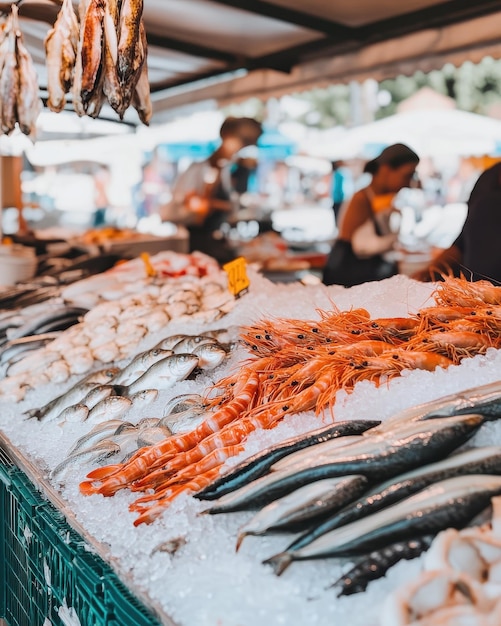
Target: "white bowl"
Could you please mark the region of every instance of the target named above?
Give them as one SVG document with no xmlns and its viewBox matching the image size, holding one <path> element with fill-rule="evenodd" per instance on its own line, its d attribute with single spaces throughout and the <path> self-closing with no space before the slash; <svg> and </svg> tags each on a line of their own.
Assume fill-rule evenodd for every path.
<svg viewBox="0 0 501 626">
<path fill-rule="evenodd" d="M 38 263 L 36 256 L 31 256 L 0 254 L 0 285 L 10 285 L 33 278 L 36 272 Z"/>
</svg>

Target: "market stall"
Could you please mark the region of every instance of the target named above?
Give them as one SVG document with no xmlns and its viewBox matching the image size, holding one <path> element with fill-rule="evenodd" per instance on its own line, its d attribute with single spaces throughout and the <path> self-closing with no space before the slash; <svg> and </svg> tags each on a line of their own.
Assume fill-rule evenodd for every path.
<svg viewBox="0 0 501 626">
<path fill-rule="evenodd" d="M 334 622 L 380 626 L 409 623 L 411 600 L 415 616 L 432 611 L 399 592 L 402 584 L 419 585 L 427 548 L 441 531 L 466 526 L 487 509 L 475 526 L 495 532 L 496 520 L 487 508 L 500 494 L 499 463 L 499 287 L 450 280 L 441 288 L 401 276 L 348 289 L 296 283 L 276 285 L 242 263 L 222 270 L 211 258 L 174 250 L 140 257 L 50 285 L 42 283 L 10 291 L 0 317 L 2 329 L 0 396 L 0 494 L 3 504 L 0 615 L 10 626 L 56 624 L 175 624 L 182 626 L 225 624 L 330 624 Z M 117 13 L 78 32 L 92 62 L 92 43 L 82 32 L 106 33 L 104 54 L 78 74 L 80 82 L 55 92 L 41 44 L 59 13 L 55 2 L 20 3 L 20 26 L 11 23 L 5 32 L 26 63 L 21 34 L 27 39 L 52 107 L 73 108 L 80 114 L 106 114 L 147 122 L 166 108 L 211 96 L 222 101 L 246 97 L 250 92 L 265 96 L 334 79 L 353 79 L 379 72 L 439 63 L 489 51 L 499 55 L 496 3 L 418 2 L 410 12 L 391 3 L 360 3 L 340 8 L 324 2 L 307 10 L 292 3 L 146 2 L 144 15 L 128 21 L 132 36 L 121 42 Z M 423 465 L 449 461 L 453 452 L 478 454 L 489 463 L 451 461 L 455 468 L 417 483 L 423 495 L 382 521 L 366 503 L 371 525 L 329 530 L 329 545 L 294 546 L 299 531 L 255 518 L 268 504 L 327 478 L 337 498 L 328 505 L 343 508 L 383 482 Z M 435 608 L 456 611 L 455 599 L 479 625 L 487 614 L 497 615 L 495 570 L 499 539 L 488 537 L 493 551 L 491 588 L 482 587 L 482 559 L 466 560 L 466 570 L 448 567 L 443 579 L 455 592 L 439 596 Z M 230 490 L 216 500 L 203 498 L 225 474 L 270 447 L 277 466 L 250 477 L 273 487 L 248 505 Z M 304 471 L 328 466 L 330 473 L 298 476 L 277 447 L 289 440 L 305 454 L 325 440 L 307 438 L 320 428 L 332 450 L 293 460 Z M 392 532 L 406 542 L 403 559 L 379 552 L 374 582 L 363 559 L 374 549 L 385 550 Z M 11 108 L 5 133 L 20 125 L 30 135 L 41 103 L 34 97 L 30 111 Z M 100 61 L 109 71 L 115 52 L 123 61 L 105 85 L 97 79 Z M 345 575 L 362 558 L 362 579 L 351 589 Z M 194 90 L 178 89 L 196 79 L 223 78 Z M 295 487 L 286 492 L 272 473 Z M 114 7 L 94 2 L 97 13 Z M 312 497 L 323 505 L 326 493 Z M 355 62 L 348 76 L 346 58 Z M 255 70 L 244 76 L 227 72 Z M 20 66 L 10 61 L 14 77 Z M 428 533 L 419 532 L 424 519 Z"/>
<path fill-rule="evenodd" d="M 249 286 L 237 300 L 225 288 L 226 274 L 206 259 L 165 253 L 151 260 L 157 276 L 148 276 L 141 260 L 67 287 L 64 299 L 88 308 L 81 321 L 40 350 L 14 363 L 1 381 L 3 446 L 12 460 L 66 516 L 69 523 L 107 563 L 143 606 L 143 619 L 184 625 L 224 623 L 255 624 L 257 620 L 271 624 L 316 622 L 321 625 L 348 619 L 353 623 L 380 625 L 381 606 L 404 581 L 412 582 L 421 568 L 423 557 L 397 563 L 382 579 L 369 583 L 365 592 L 338 598 L 339 588 L 330 587 L 352 567 L 355 557 L 309 559 L 291 564 L 279 577 L 265 561 L 281 553 L 298 535 L 290 532 L 253 536 L 252 521 L 262 505 L 209 515 L 206 511 L 226 500 L 207 501 L 194 498 L 192 493 L 205 485 L 203 469 L 190 483 L 181 482 L 178 496 L 151 508 L 148 502 L 149 487 L 140 494 L 133 484 L 118 482 L 120 489 L 101 490 L 108 467 L 118 466 L 137 448 L 137 426 L 144 420 L 167 419 L 175 440 L 184 441 L 180 423 L 187 414 L 167 408 L 215 390 L 225 398 L 224 383 L 242 375 L 239 389 L 252 382 L 252 362 L 264 364 L 267 344 L 278 356 L 271 373 L 284 376 L 292 366 L 279 360 L 282 342 L 292 341 L 295 360 L 303 351 L 300 327 L 314 350 L 306 352 L 320 379 L 323 363 L 349 368 L 327 388 L 328 394 L 319 403 L 301 404 L 298 399 L 315 390 L 314 379 L 302 379 L 296 366 L 288 392 L 279 403 L 265 401 L 253 427 L 242 430 L 245 439 L 221 440 L 216 468 L 218 475 L 271 446 L 331 424 L 390 424 L 397 418 L 427 415 L 426 402 L 440 400 L 433 408 L 441 415 L 455 415 L 464 428 L 454 441 L 443 449 L 443 438 L 429 441 L 427 463 L 437 461 L 452 452 L 480 448 L 484 459 L 498 440 L 496 416 L 499 357 L 491 315 L 480 316 L 480 311 L 497 309 L 493 304 L 485 306 L 467 283 L 451 283 L 451 297 L 457 297 L 456 312 L 468 301 L 476 313 L 469 321 L 489 320 L 473 347 L 457 343 L 467 332 L 436 351 L 420 352 L 415 344 L 417 323 L 444 313 L 445 290 L 436 292 L 436 285 L 418 283 L 402 276 L 353 288 L 273 284 L 248 268 Z M 183 341 L 183 356 L 192 349 L 186 340 L 202 336 L 226 345 L 223 361 L 190 374 L 185 369 L 172 385 L 171 372 L 160 374 L 159 360 L 144 386 L 134 381 L 142 367 L 124 368 L 154 346 Z M 112 418 L 129 428 L 129 437 L 107 434 L 107 444 L 81 446 L 99 426 L 112 425 L 111 402 L 107 412 L 54 404 L 53 400 L 106 364 L 122 390 L 128 386 L 128 393 L 116 396 L 116 405 L 126 402 Z M 339 341 L 329 341 L 329 351 L 322 351 L 323 324 L 327 325 L 333 338 L 336 321 L 388 330 L 390 358 L 364 356 L 357 367 L 356 346 L 369 335 L 352 333 L 346 347 L 353 351 L 348 362 L 332 354 Z M 49 607 L 53 616 L 67 609 L 82 622 L 83 606 L 76 593 L 61 593 L 55 567 L 48 564 L 41 593 L 60 600 Z M 193 414 L 196 433 L 208 419 L 223 429 L 216 403 L 207 415 Z M 109 596 L 118 597 L 105 575 L 101 577 L 105 608 L 111 613 Z M 21 538 L 38 527 L 22 526 L 17 551 L 29 550 L 30 540 Z M 441 421 L 430 420 L 413 427 L 420 438 Z M 154 387 L 158 393 L 129 405 L 131 397 Z M 402 344 L 409 344 L 404 368 L 395 368 L 395 355 L 403 356 Z M 392 431 L 387 428 L 377 446 L 392 440 Z M 165 440 L 161 437 L 144 449 L 153 451 Z M 102 468 L 102 481 L 85 479 Z M 490 382 L 487 404 L 480 391 Z M 453 394 L 453 408 L 440 398 Z M 490 414 L 489 420 L 463 413 Z M 370 430 L 358 436 L 370 441 Z M 270 339 L 256 331 L 267 328 Z M 146 505 L 136 506 L 144 496 Z"/>
</svg>

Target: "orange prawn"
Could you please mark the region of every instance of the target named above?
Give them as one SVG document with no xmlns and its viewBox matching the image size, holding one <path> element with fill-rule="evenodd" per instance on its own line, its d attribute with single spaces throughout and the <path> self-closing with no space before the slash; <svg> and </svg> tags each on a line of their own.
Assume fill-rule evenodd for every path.
<svg viewBox="0 0 501 626">
<path fill-rule="evenodd" d="M 497 305 L 501 304 L 501 286 L 495 286 L 489 280 L 471 281 L 467 281 L 464 275 L 459 278 L 447 276 L 443 277 L 443 281 L 437 288 L 434 294 L 434 298 L 438 305 L 453 306 L 472 306 L 485 304 L 492 305 Z"/>
<path fill-rule="evenodd" d="M 131 491 L 144 491 L 145 489 L 156 488 L 163 483 L 173 477 L 181 480 L 186 476 L 194 477 L 222 464 L 229 458 L 237 455 L 244 450 L 244 446 L 240 443 L 241 439 L 237 445 L 228 445 L 224 447 L 214 447 L 214 441 L 208 442 L 214 437 L 209 437 L 206 441 L 209 445 L 205 446 L 203 442 L 193 449 L 185 453 L 180 453 L 171 461 L 164 466 L 153 471 L 140 480 L 132 484 Z M 218 444 L 222 443 L 218 440 Z"/>
<path fill-rule="evenodd" d="M 421 369 L 430 371 L 434 371 L 438 367 L 446 368 L 455 363 L 446 356 L 432 352 L 400 349 L 400 350 L 389 353 L 384 356 L 398 362 L 402 369 Z"/>
<path fill-rule="evenodd" d="M 460 362 L 463 357 L 469 357 L 484 353 L 490 347 L 494 346 L 493 340 L 489 335 L 476 332 L 466 331 L 451 331 L 443 330 L 424 334 L 420 339 L 418 345 L 423 350 L 434 350 L 438 352 L 442 352 L 456 363 Z"/>
<path fill-rule="evenodd" d="M 371 329 L 373 333 L 377 334 L 378 338 L 393 343 L 406 341 L 416 333 L 420 325 L 420 320 L 415 317 L 396 317 L 392 318 L 377 318 L 372 320 L 371 325 Z"/>
<path fill-rule="evenodd" d="M 219 475 L 220 468 L 216 467 L 182 485 L 175 486 L 170 489 L 153 505 L 148 507 L 146 511 L 141 514 L 134 522 L 134 527 L 144 523 L 151 523 L 165 511 L 174 498 L 183 492 L 188 492 L 195 493 L 207 486 Z"/>
<path fill-rule="evenodd" d="M 154 463 L 158 464 L 172 457 L 173 453 L 184 451 L 194 447 L 203 439 L 236 419 L 243 413 L 253 407 L 254 401 L 259 383 L 259 377 L 257 373 L 251 372 L 248 377 L 239 394 L 192 431 L 178 436 L 172 436 L 160 443 L 149 447 L 127 463 L 116 466 L 99 468 L 87 475 L 88 480 L 80 483 L 80 490 L 85 495 L 99 493 L 108 496 L 125 487 L 139 478 L 143 477 Z"/>
</svg>

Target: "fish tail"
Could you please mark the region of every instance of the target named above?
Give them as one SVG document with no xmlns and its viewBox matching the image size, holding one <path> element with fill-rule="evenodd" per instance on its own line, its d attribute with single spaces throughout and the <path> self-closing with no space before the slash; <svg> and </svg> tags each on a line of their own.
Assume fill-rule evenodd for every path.
<svg viewBox="0 0 501 626">
<path fill-rule="evenodd" d="M 429 548 L 434 536 L 430 534 L 415 538 L 394 543 L 379 550 L 375 550 L 369 554 L 335 582 L 330 586 L 339 589 L 337 597 L 364 592 L 371 581 L 376 580 L 384 576 L 391 567 L 401 560 L 411 560 L 419 556 Z"/>
<path fill-rule="evenodd" d="M 238 552 L 241 545 L 246 536 L 248 536 L 250 533 L 243 531 L 238 534 L 236 542 L 235 551 Z"/>
<path fill-rule="evenodd" d="M 263 561 L 263 564 L 271 565 L 274 572 L 279 577 L 288 567 L 292 563 L 293 559 L 291 553 L 287 552 L 283 552 L 275 555 Z"/>
<path fill-rule="evenodd" d="M 35 418 L 40 421 L 42 419 L 43 415 L 42 411 L 39 409 L 32 409 L 27 411 L 26 411 L 22 414 L 26 416 L 25 417 L 24 419 L 26 420 Z"/>
</svg>

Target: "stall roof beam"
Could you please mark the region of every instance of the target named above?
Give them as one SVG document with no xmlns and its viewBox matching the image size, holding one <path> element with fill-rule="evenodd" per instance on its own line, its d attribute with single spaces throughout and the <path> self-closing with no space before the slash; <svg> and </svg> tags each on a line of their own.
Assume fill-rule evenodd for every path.
<svg viewBox="0 0 501 626">
<path fill-rule="evenodd" d="M 318 17 L 312 14 L 278 5 L 264 0 L 213 0 L 214 2 L 235 8 L 241 9 L 251 13 L 267 17 L 292 24 L 333 37 L 351 38 L 354 29 L 337 22 Z"/>
</svg>

